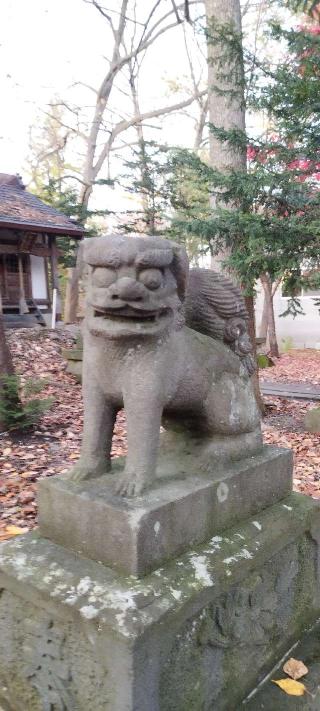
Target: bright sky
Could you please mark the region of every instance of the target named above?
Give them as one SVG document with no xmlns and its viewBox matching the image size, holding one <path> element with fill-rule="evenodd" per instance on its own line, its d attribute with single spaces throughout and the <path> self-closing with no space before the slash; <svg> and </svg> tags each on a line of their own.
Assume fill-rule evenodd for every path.
<svg viewBox="0 0 320 711">
<path fill-rule="evenodd" d="M 53 99 L 62 98 L 80 107 L 89 120 L 93 111 L 94 95 L 89 89 L 74 83 L 81 82 L 98 88 L 108 67 L 106 60 L 112 49 L 108 25 L 95 8 L 84 0 L 0 0 L 0 172 L 19 173 L 28 182 L 27 163 L 30 127 L 34 135 L 45 119 L 45 112 Z M 187 96 L 184 90 L 177 94 L 170 94 L 167 80 L 177 80 L 184 85 L 184 77 L 190 77 L 185 48 L 182 25 L 162 35 L 148 51 L 143 64 L 139 83 L 141 111 L 146 111 L 176 102 Z M 194 122 L 191 117 L 197 110 L 195 105 L 188 108 L 188 115 L 170 114 L 160 123 L 154 120 L 145 129 L 145 136 L 172 145 L 192 147 L 194 139 Z M 132 206 L 132 199 L 119 188 L 96 187 L 91 207 L 104 208 L 112 203 L 112 210 L 122 210 Z M 131 100 L 124 95 L 123 90 L 128 91 L 127 78 L 118 76 L 111 96 L 110 109 L 125 117 L 132 116 Z M 195 59 L 195 68 L 198 79 L 202 75 L 203 87 L 206 81 L 206 65 L 194 42 L 194 28 L 184 25 L 192 55 Z M 153 0 L 137 0 L 138 20 L 143 19 L 154 4 Z M 111 11 L 113 19 L 117 20 L 120 0 L 100 0 Z M 161 13 L 172 8 L 171 0 L 161 0 Z M 120 158 L 113 162 L 113 178 L 120 172 Z M 136 140 L 136 132 L 131 128 L 131 134 L 125 134 L 126 141 Z M 106 167 L 99 177 L 106 177 Z M 253 8 L 253 22 L 257 12 Z M 77 156 L 73 163 L 82 160 Z M 198 12 L 203 12 L 200 2 Z M 185 81 L 190 87 L 190 78 Z M 133 0 L 129 5 L 133 9 Z"/>
<path fill-rule="evenodd" d="M 71 88 L 74 82 L 79 81 L 98 86 L 104 74 L 106 63 L 103 58 L 109 52 L 105 22 L 93 7 L 80 0 L 0 0 L 0 83 L 1 101 L 0 124 L 0 172 L 23 173 L 28 149 L 29 127 L 41 121 L 41 113 L 55 96 L 70 97 L 79 104 L 87 106 L 89 113 L 93 94 L 81 87 Z M 183 75 L 186 70 L 186 64 L 181 27 L 162 37 L 144 65 L 143 85 L 148 88 L 142 92 L 142 108 L 147 110 L 161 105 L 166 88 L 162 80 L 166 76 L 172 78 Z M 172 142 L 181 140 L 181 121 L 169 120 Z M 116 8 L 120 6 L 117 0 L 110 0 L 108 6 Z M 174 96 L 168 98 L 168 103 L 177 101 Z"/>
</svg>

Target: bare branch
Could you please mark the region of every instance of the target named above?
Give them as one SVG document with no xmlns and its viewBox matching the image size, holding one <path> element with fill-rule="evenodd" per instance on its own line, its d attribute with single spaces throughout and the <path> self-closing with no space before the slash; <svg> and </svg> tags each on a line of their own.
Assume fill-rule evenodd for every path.
<svg viewBox="0 0 320 711">
<path fill-rule="evenodd" d="M 92 4 L 98 11 L 108 22 L 110 26 L 114 36 L 115 38 L 115 30 L 112 19 L 109 14 L 105 11 L 97 1 L 98 0 L 90 0 L 89 4 Z M 88 5 L 88 0 L 84 0 L 85 1 Z"/>
<path fill-rule="evenodd" d="M 126 65 L 134 78 L 136 74 L 137 58 L 144 52 L 163 34 L 178 25 L 181 21 L 179 12 L 184 12 L 185 4 L 176 5 L 175 0 L 171 0 L 173 7 L 156 20 L 155 13 L 163 0 L 155 0 L 144 27 L 136 46 L 132 44 L 133 40 L 131 34 L 131 46 L 130 51 L 126 51 L 125 27 L 129 0 L 121 0 L 121 8 L 119 12 L 118 26 L 114 33 L 114 44 L 108 70 L 105 75 L 98 91 L 94 114 L 87 140 L 88 147 L 84 170 L 84 180 L 86 187 L 82 195 L 83 204 L 87 204 L 92 190 L 93 181 L 108 156 L 108 151 L 115 137 L 123 131 L 132 126 L 138 125 L 146 118 L 157 117 L 176 109 L 169 106 L 165 109 L 148 112 L 141 118 L 136 112 L 133 119 L 119 121 L 112 130 L 107 142 L 96 160 L 96 154 L 99 134 L 103 129 L 104 115 L 116 77 Z M 187 103 L 181 101 L 177 106 L 177 110 L 192 103 L 195 97 L 187 98 Z M 109 16 L 107 9 L 100 6 L 99 0 L 92 0 L 91 4 L 100 9 Z M 188 4 L 197 4 L 202 0 L 190 0 Z M 200 96 L 197 91 L 196 96 Z"/>
<path fill-rule="evenodd" d="M 175 3 L 175 0 L 171 0 L 176 17 L 178 23 L 181 23 L 182 21 L 182 20 L 179 15 L 177 7 Z"/>
<path fill-rule="evenodd" d="M 199 83 L 196 79 L 193 64 L 189 50 L 186 34 L 185 27 L 183 27 L 183 32 L 185 48 L 186 54 L 188 61 L 190 72 L 194 90 L 195 93 L 197 93 L 199 89 Z M 202 105 L 201 98 L 200 100 L 201 104 L 199 105 Z"/>
<path fill-rule="evenodd" d="M 136 24 L 138 24 L 144 27 L 145 25 L 145 23 L 139 21 L 126 15 L 125 20 L 126 18 L 126 21 Z M 105 11 L 111 14 L 114 14 L 119 16 L 122 13 L 118 11 L 110 8 L 103 8 Z M 91 5 L 93 4 L 91 0 L 83 0 L 86 4 L 90 4 Z"/>
<path fill-rule="evenodd" d="M 196 134 L 194 144 L 194 150 L 198 151 L 203 143 L 203 133 L 206 122 L 209 105 L 208 94 L 202 106 L 199 118 L 197 121 Z"/>
<path fill-rule="evenodd" d="M 61 178 L 61 182 L 71 179 L 71 180 L 75 180 L 84 186 L 85 184 L 85 182 L 80 178 L 76 175 L 71 174 L 69 175 L 63 175 Z"/>
<path fill-rule="evenodd" d="M 84 82 L 80 81 L 77 81 L 72 83 L 71 87 L 81 86 L 88 89 L 94 93 L 95 94 L 97 94 L 97 90 L 95 88 L 88 84 Z"/>
<path fill-rule="evenodd" d="M 40 112 L 51 118 L 54 118 L 57 124 L 66 129 L 77 136 L 79 136 L 85 141 L 87 141 L 87 135 L 80 131 L 78 127 L 76 128 L 67 124 L 61 119 L 57 117 L 53 117 L 50 112 L 43 110 Z"/>
<path fill-rule="evenodd" d="M 197 95 L 189 97 L 186 99 L 173 105 L 160 108 L 135 116 L 127 120 L 119 122 L 114 128 L 111 133 L 108 141 L 105 145 L 94 167 L 94 174 L 96 176 L 102 167 L 112 143 L 119 134 L 128 129 L 151 118 L 158 118 L 166 114 L 178 111 L 188 106 L 200 96 L 204 96 L 208 90 L 204 90 Z"/>
<path fill-rule="evenodd" d="M 138 50 L 146 34 L 147 29 L 150 22 L 156 10 L 160 4 L 161 0 L 156 0 L 156 2 L 152 9 L 151 10 L 147 19 L 145 23 L 144 29 L 137 48 Z"/>
</svg>

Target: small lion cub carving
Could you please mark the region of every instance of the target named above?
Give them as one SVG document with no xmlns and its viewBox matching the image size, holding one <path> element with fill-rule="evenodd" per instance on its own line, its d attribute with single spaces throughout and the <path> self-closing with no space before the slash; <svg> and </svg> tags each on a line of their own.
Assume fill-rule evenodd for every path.
<svg viewBox="0 0 320 711">
<path fill-rule="evenodd" d="M 188 260 L 184 247 L 160 238 L 112 235 L 84 240 L 83 259 L 88 266 L 89 282 L 84 329 L 83 393 L 84 399 L 84 426 L 81 459 L 69 473 L 69 478 L 78 481 L 102 475 L 110 469 L 110 454 L 113 431 L 117 412 L 124 407 L 127 418 L 128 453 L 123 474 L 116 477 L 115 492 L 123 496 L 138 496 L 155 481 L 160 428 L 163 414 L 169 422 L 196 432 L 207 441 L 216 441 L 217 458 L 228 459 L 228 452 L 236 450 L 239 457 L 250 455 L 261 446 L 260 419 L 248 373 L 240 358 L 223 342 L 185 327 L 183 309 L 188 277 Z"/>
</svg>

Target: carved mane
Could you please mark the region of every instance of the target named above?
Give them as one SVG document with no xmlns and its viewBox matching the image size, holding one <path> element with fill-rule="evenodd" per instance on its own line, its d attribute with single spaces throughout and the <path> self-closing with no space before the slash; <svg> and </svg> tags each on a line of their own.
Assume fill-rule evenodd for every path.
<svg viewBox="0 0 320 711">
<path fill-rule="evenodd" d="M 228 278 L 221 274 L 208 269 L 194 268 L 189 271 L 189 278 L 184 307 L 186 325 L 195 330 L 216 339 L 224 341 L 241 359 L 250 374 L 254 372 L 256 366 L 252 355 L 253 347 L 247 330 L 248 316 L 244 300 L 239 288 Z"/>
</svg>

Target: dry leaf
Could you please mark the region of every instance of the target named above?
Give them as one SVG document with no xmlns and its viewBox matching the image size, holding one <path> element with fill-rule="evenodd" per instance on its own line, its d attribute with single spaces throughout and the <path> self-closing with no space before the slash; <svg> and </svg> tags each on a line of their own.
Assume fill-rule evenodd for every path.
<svg viewBox="0 0 320 711">
<path fill-rule="evenodd" d="M 25 527 L 21 527 L 13 525 L 7 525 L 5 529 L 7 534 L 8 534 L 12 536 L 24 534 L 24 533 L 28 532 L 28 528 Z"/>
<path fill-rule="evenodd" d="M 277 680 L 272 680 L 272 682 L 278 685 L 283 691 L 289 695 L 298 696 L 303 696 L 307 690 L 304 684 L 289 678 Z"/>
<path fill-rule="evenodd" d="M 6 447 L 5 449 L 4 447 L 3 454 L 4 456 L 8 456 L 12 451 L 11 447 Z"/>
<path fill-rule="evenodd" d="M 283 671 L 290 677 L 294 680 L 298 680 L 299 679 L 308 673 L 308 669 L 302 661 L 294 659 L 295 658 L 291 658 L 283 665 Z"/>
</svg>

